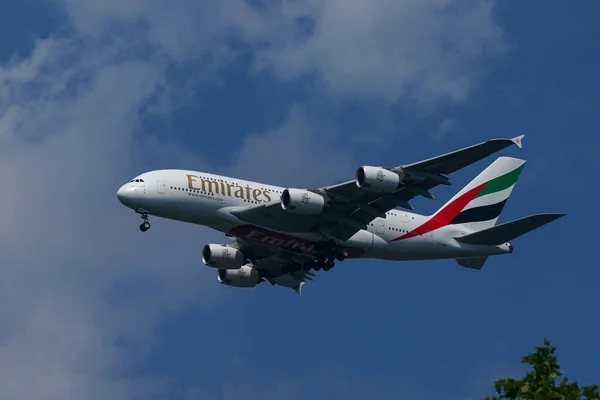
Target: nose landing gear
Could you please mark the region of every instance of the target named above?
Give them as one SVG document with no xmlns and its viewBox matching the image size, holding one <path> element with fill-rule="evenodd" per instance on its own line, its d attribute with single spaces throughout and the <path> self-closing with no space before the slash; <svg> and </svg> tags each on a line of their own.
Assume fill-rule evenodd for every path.
<svg viewBox="0 0 600 400">
<path fill-rule="evenodd" d="M 140 231 L 145 232 L 149 229 L 150 229 L 150 225 L 151 226 L 148 220 L 148 214 L 145 212 L 139 212 L 143 221 L 140 225 L 139 227 Z"/>
<path fill-rule="evenodd" d="M 146 221 L 141 224 L 140 223 L 139 229 L 143 232 L 147 231 L 150 227 L 150 223 L 147 221 Z"/>
</svg>

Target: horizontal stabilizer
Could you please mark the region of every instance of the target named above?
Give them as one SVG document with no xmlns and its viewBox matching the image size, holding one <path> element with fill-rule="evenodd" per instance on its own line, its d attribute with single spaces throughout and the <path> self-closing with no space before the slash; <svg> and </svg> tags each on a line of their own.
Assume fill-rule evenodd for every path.
<svg viewBox="0 0 600 400">
<path fill-rule="evenodd" d="M 456 240 L 462 243 L 477 245 L 500 245 L 514 239 L 553 221 L 565 215 L 561 213 L 545 213 L 543 214 L 536 214 L 502 224 L 461 237 L 455 237 Z"/>
<path fill-rule="evenodd" d="M 470 258 L 456 259 L 456 261 L 460 266 L 471 269 L 475 269 L 480 270 L 484 265 L 488 258 L 488 256 L 484 256 L 480 257 L 474 257 Z"/>
</svg>

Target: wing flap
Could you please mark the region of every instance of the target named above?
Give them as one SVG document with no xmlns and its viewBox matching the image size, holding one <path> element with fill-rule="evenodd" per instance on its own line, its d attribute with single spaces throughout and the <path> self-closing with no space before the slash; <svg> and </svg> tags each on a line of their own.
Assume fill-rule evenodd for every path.
<svg viewBox="0 0 600 400">
<path fill-rule="evenodd" d="M 500 245 L 523 235 L 555 220 L 565 215 L 561 213 L 543 213 L 541 214 L 536 214 L 502 224 L 461 237 L 455 237 L 456 240 L 462 243 L 477 245 Z"/>
</svg>

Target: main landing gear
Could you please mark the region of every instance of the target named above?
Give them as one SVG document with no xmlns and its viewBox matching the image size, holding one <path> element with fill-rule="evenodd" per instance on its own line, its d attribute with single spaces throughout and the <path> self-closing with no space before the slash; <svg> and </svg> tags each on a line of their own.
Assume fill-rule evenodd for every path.
<svg viewBox="0 0 600 400">
<path fill-rule="evenodd" d="M 342 261 L 346 259 L 349 254 L 347 250 L 343 248 L 339 248 L 333 240 L 328 240 L 327 242 L 321 243 L 317 246 L 317 251 L 320 253 L 317 260 L 311 262 L 306 266 L 310 269 L 311 268 L 317 271 L 321 270 L 328 271 L 335 266 L 335 260 Z"/>
<path fill-rule="evenodd" d="M 141 215 L 141 217 L 143 221 L 140 225 L 139 227 L 140 231 L 145 232 L 149 229 L 150 229 L 150 225 L 151 226 L 148 220 L 148 215 L 146 212 L 142 212 Z"/>
</svg>

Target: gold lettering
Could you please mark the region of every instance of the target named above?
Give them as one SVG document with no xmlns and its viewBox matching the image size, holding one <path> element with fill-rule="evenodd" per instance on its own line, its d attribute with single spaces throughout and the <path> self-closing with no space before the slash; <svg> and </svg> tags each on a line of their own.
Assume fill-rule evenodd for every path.
<svg viewBox="0 0 600 400">
<path fill-rule="evenodd" d="M 219 194 L 219 186 L 218 182 L 212 180 L 206 179 L 201 179 L 202 185 L 202 189 L 203 191 L 207 191 L 211 193 L 215 193 Z M 206 185 L 208 185 L 208 190 L 206 189 Z M 214 185 L 214 189 L 213 191 L 213 187 Z"/>
<path fill-rule="evenodd" d="M 236 184 L 236 188 L 235 197 L 244 199 L 244 191 L 243 187 L 240 186 Z"/>
<path fill-rule="evenodd" d="M 236 183 L 221 182 L 186 173 L 188 189 L 194 191 L 200 191 L 225 195 L 232 196 L 232 190 L 233 194 L 236 198 L 249 199 L 247 200 L 253 199 L 258 202 L 263 201 L 268 202 L 272 201 L 271 192 L 267 189 L 252 189 L 248 184 L 244 187 Z M 201 187 L 193 186 L 196 184 L 201 184 Z M 265 200 L 260 200 L 263 195 Z"/>
<path fill-rule="evenodd" d="M 271 196 L 270 198 L 269 192 L 268 190 L 264 190 L 263 193 L 263 194 L 266 198 L 268 203 L 269 202 L 271 201 Z"/>
<path fill-rule="evenodd" d="M 198 178 L 198 176 L 187 174 L 185 175 L 187 176 L 188 188 L 191 190 L 199 190 L 199 189 L 194 187 L 193 184 L 195 182 L 195 178 Z"/>
</svg>

